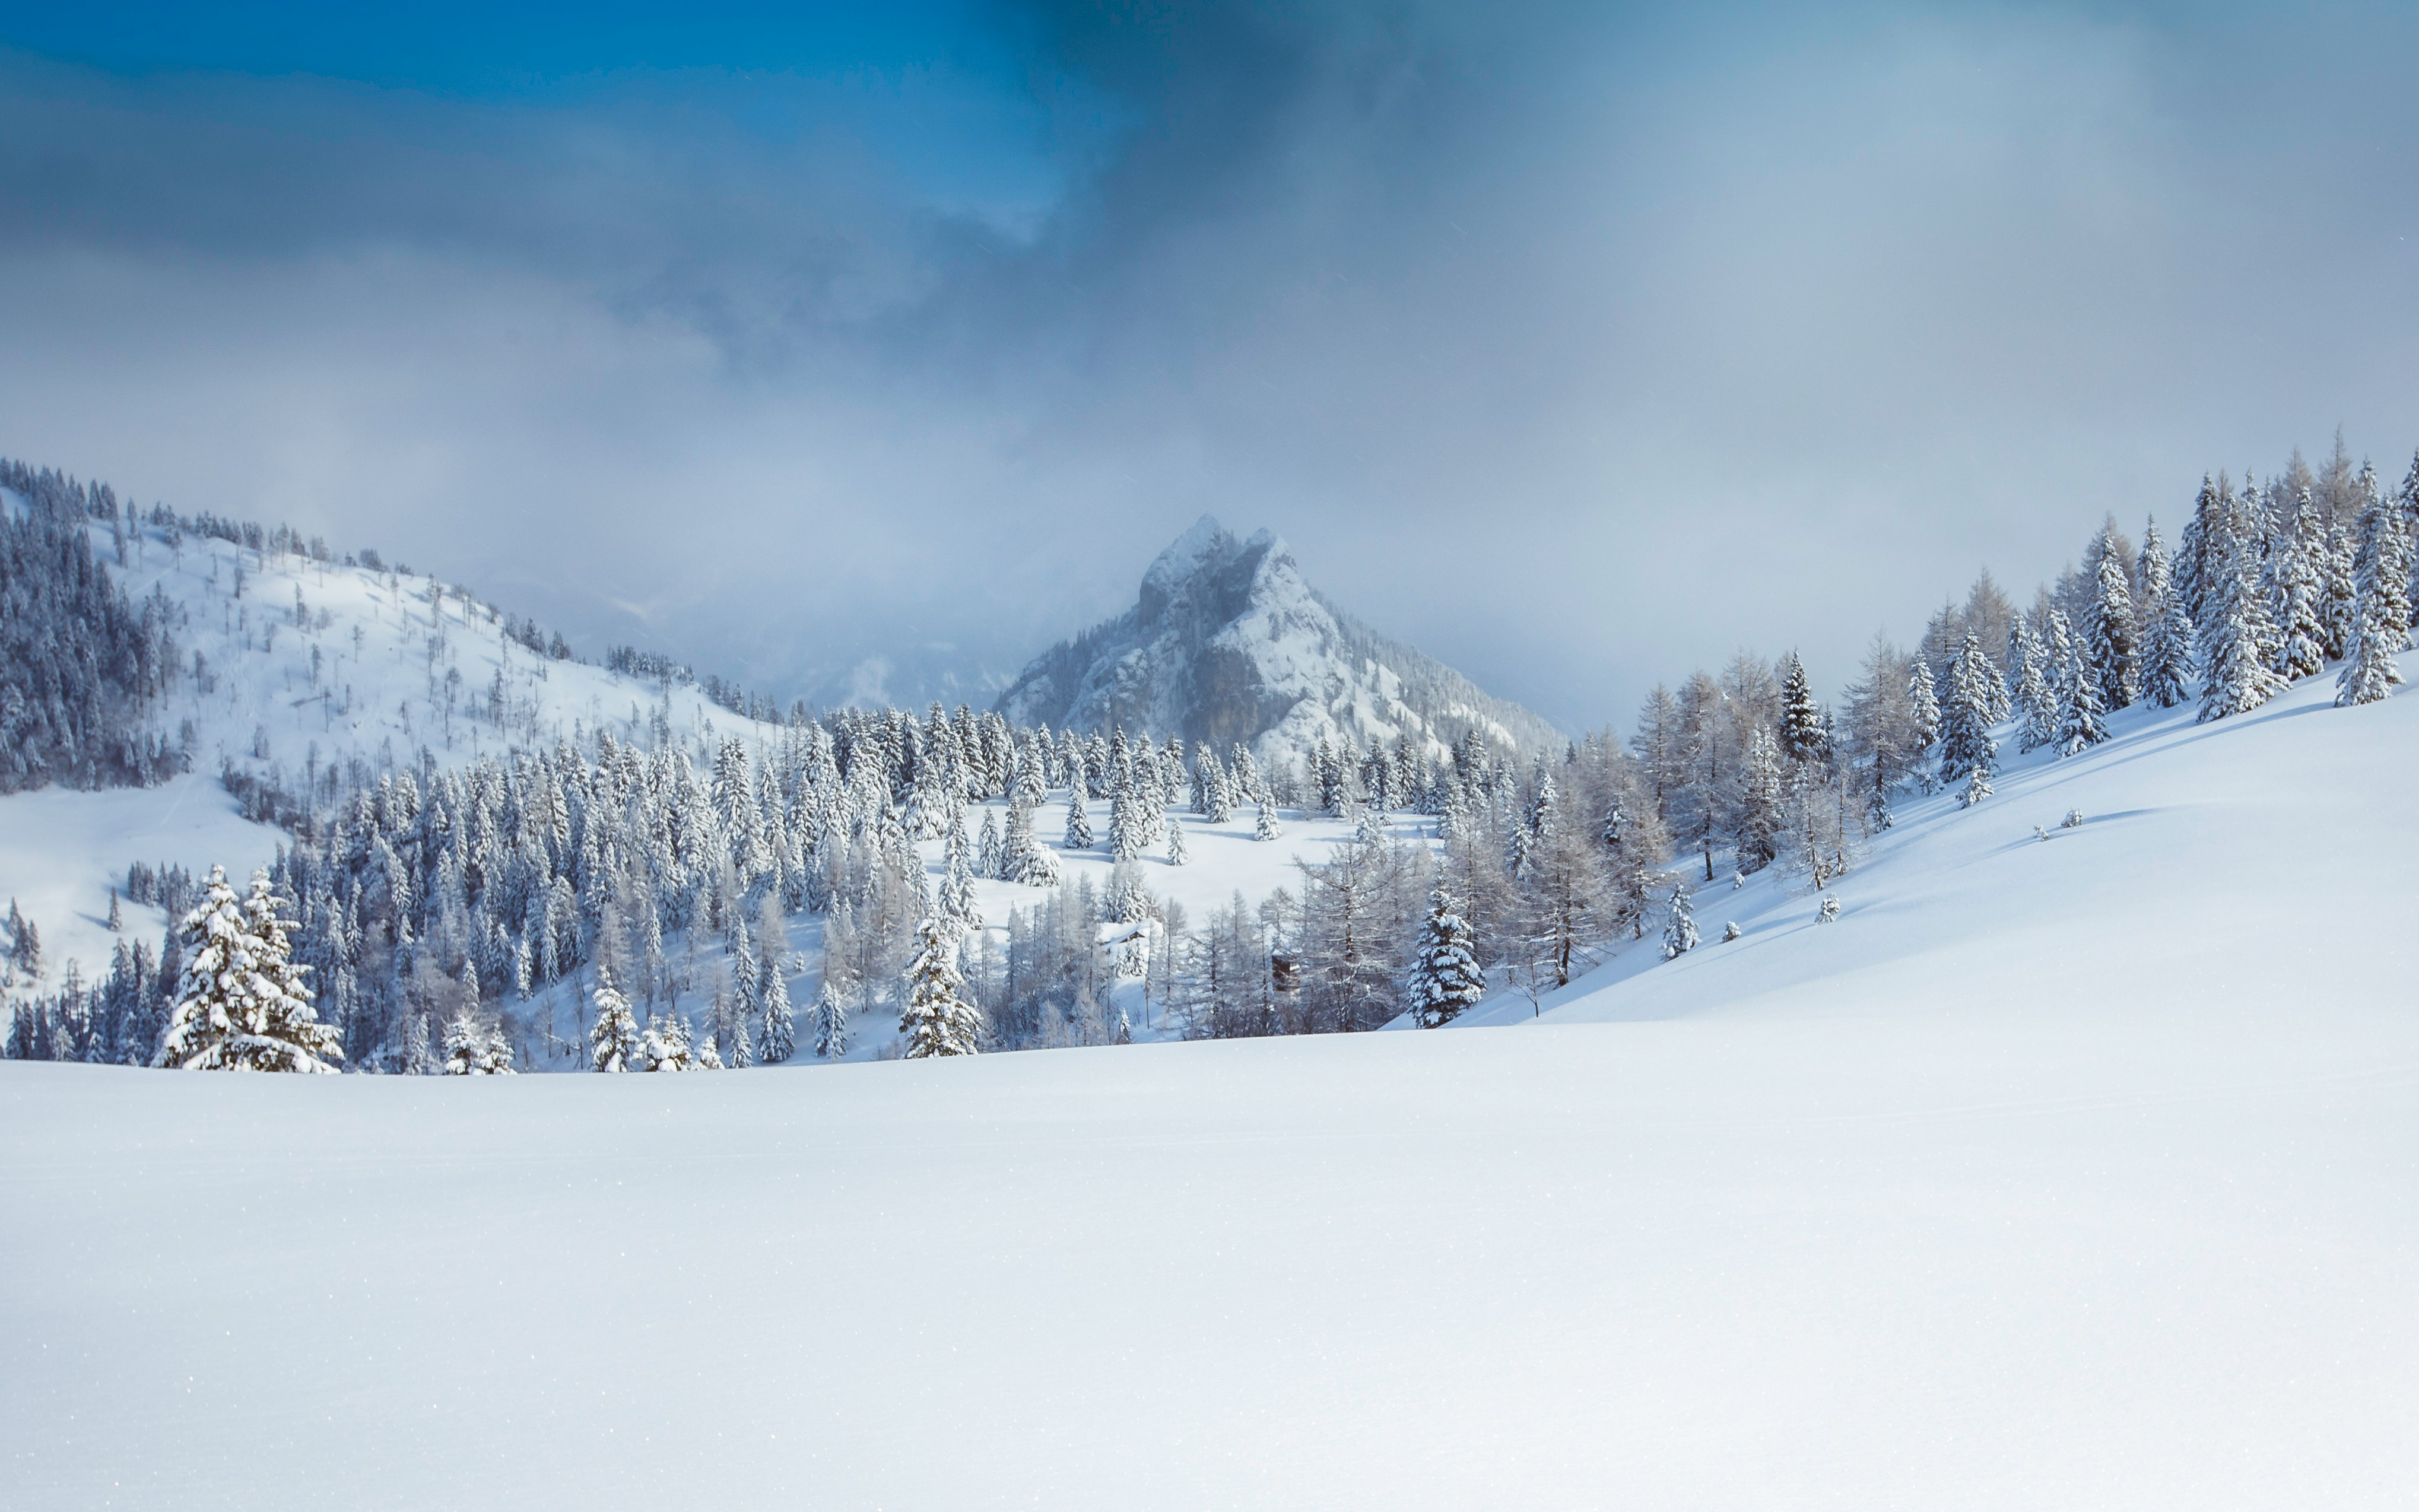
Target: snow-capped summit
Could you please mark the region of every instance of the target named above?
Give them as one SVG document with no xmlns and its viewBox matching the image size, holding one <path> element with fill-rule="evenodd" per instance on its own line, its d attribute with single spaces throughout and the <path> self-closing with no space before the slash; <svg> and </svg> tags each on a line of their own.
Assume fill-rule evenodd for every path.
<svg viewBox="0 0 2419 1512">
<path fill-rule="evenodd" d="M 1120 729 L 1217 744 L 1246 743 L 1261 760 L 1300 755 L 1319 740 L 1391 743 L 1402 735 L 1445 747 L 1474 727 L 1495 747 L 1535 750 L 1561 739 L 1549 724 L 1525 708 L 1484 694 L 1465 677 L 1411 648 L 1382 637 L 1338 609 L 1307 582 L 1284 541 L 1265 529 L 1241 541 L 1206 514 L 1158 556 L 1144 575 L 1135 607 L 1038 656 L 1000 698 L 998 709 L 1017 724 L 1042 722 L 1085 731 Z"/>
</svg>

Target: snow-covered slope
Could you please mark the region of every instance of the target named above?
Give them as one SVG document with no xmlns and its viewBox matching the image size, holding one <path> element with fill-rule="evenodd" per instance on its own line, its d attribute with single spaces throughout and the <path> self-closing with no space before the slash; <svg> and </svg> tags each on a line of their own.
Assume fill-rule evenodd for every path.
<svg viewBox="0 0 2419 1512">
<path fill-rule="evenodd" d="M 1264 531 L 1241 542 L 1206 515 L 1158 557 L 1145 575 L 1134 609 L 1042 654 L 1000 698 L 997 707 L 1015 723 L 1180 735 L 1191 743 L 1248 744 L 1261 762 L 1302 756 L 1318 740 L 1390 744 L 1404 734 L 1447 747 L 1464 729 L 1476 728 L 1499 749 L 1550 749 L 1560 738 L 1547 722 L 1519 706 L 1484 694 L 1461 675 L 1410 648 L 1383 639 L 1338 610 L 1308 585 L 1285 543 Z"/>
<path fill-rule="evenodd" d="M 2402 1505 L 2418 1478 L 2419 1033 L 2409 908 L 2419 890 L 2419 698 L 2335 712 L 2314 683 L 2252 717 L 2210 726 L 2133 715 L 2094 756 L 2020 768 L 1972 812 L 1915 805 L 1819 926 L 1808 897 L 1701 893 L 1708 944 L 1674 964 L 1615 962 L 1531 1028 L 1167 1045 L 691 1077 L 242 1078 L 0 1063 L 0 1445 L 12 1506 L 644 1505 L 2233 1507 Z"/>
<path fill-rule="evenodd" d="M 630 677 L 573 660 L 554 660 L 510 639 L 499 611 L 432 578 L 319 562 L 202 535 L 148 528 L 130 537 L 122 564 L 105 523 L 87 526 L 103 568 L 138 602 L 157 593 L 172 603 L 180 671 L 151 712 L 160 732 L 187 754 L 189 775 L 159 787 L 83 795 L 54 788 L 0 795 L 0 897 L 14 896 L 43 933 L 46 988 L 76 959 L 88 979 L 104 969 L 115 940 L 103 928 L 110 887 L 123 883 L 128 862 L 172 863 L 196 870 L 216 861 L 239 876 L 270 860 L 280 832 L 244 820 L 220 780 L 228 769 L 297 795 L 338 773 L 366 774 L 414 765 L 424 748 L 443 767 L 512 749 L 549 748 L 601 728 L 645 741 L 655 733 L 705 748 L 719 733 L 767 735 L 774 731 L 713 703 L 696 685 Z M 125 903 L 126 929 L 157 942 L 165 916 Z M 23 500 L 0 490 L 0 507 L 24 508 Z"/>
</svg>

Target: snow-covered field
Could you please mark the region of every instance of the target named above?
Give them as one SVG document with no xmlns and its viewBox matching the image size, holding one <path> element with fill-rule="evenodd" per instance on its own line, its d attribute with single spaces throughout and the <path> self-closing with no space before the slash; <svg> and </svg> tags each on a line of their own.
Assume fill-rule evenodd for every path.
<svg viewBox="0 0 2419 1512">
<path fill-rule="evenodd" d="M 0 1063 L 0 1443 L 10 1506 L 1318 1506 L 2327 1507 L 2406 1505 L 2419 1470 L 2419 1000 L 2408 912 L 2419 890 L 2419 699 L 2334 712 L 2319 685 L 2220 727 L 2134 717 L 2094 756 L 2019 768 L 1975 811 L 1915 805 L 1820 926 L 1809 898 L 1704 891 L 1705 947 L 1672 965 L 1627 955 L 1516 1030 L 1167 1045 L 685 1077 L 239 1078 Z"/>
</svg>

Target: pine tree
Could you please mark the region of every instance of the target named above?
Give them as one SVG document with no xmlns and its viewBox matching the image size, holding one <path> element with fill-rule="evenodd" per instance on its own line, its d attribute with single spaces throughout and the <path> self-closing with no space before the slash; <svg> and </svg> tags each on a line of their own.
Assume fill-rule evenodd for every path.
<svg viewBox="0 0 2419 1512">
<path fill-rule="evenodd" d="M 979 837 L 977 844 L 975 867 L 977 874 L 986 878 L 1002 879 L 1006 874 L 999 831 L 994 811 L 986 807 Z"/>
<path fill-rule="evenodd" d="M 1085 782 L 1079 778 L 1070 787 L 1070 806 L 1063 840 L 1064 848 L 1077 851 L 1089 849 L 1094 844 L 1094 838 L 1085 808 Z"/>
<path fill-rule="evenodd" d="M 1959 795 L 1960 808 L 1970 808 L 1983 799 L 1993 795 L 1993 790 L 1983 767 L 1977 766 L 1972 769 L 1965 786 Z"/>
<path fill-rule="evenodd" d="M 2088 609 L 2085 626 L 2084 669 L 2093 685 L 2100 704 L 2104 711 L 2129 707 L 2138 696 L 2140 681 L 2138 631 L 2131 590 L 2116 544 L 2116 532 L 2113 522 L 2102 533 L 2093 595 Z"/>
<path fill-rule="evenodd" d="M 1002 846 L 1004 879 L 1031 887 L 1055 887 L 1060 875 L 1055 852 L 1037 839 L 1032 823 L 1035 803 L 1023 791 L 1011 798 Z"/>
<path fill-rule="evenodd" d="M 511 1046 L 499 1026 L 493 1028 L 481 1022 L 470 1007 L 460 1008 L 446 1023 L 443 1041 L 444 1059 L 442 1072 L 451 1075 L 513 1074 Z"/>
<path fill-rule="evenodd" d="M 1409 995 L 1410 1011 L 1421 1028 L 1442 1026 L 1476 1004 L 1487 995 L 1486 978 L 1476 963 L 1468 928 L 1441 882 L 1431 892 L 1430 906 L 1414 958 Z"/>
<path fill-rule="evenodd" d="M 2273 670 L 2288 682 L 2318 673 L 2323 666 L 2325 629 L 2320 616 L 2323 606 L 2322 557 L 2324 547 L 2316 503 L 2306 487 L 2301 490 L 2285 528 L 2279 533 L 2269 564 L 2274 586 L 2272 600 L 2279 640 Z"/>
<path fill-rule="evenodd" d="M 2372 497 L 2360 522 L 2355 626 L 2346 663 L 2338 678 L 2337 706 L 2349 706 L 2382 701 L 2403 679 L 2395 656 L 2411 645 L 2407 617 L 2410 595 L 2411 547 L 2400 511 Z"/>
<path fill-rule="evenodd" d="M 2099 681 L 2088 667 L 2068 632 L 2060 611 L 2053 610 L 2054 643 L 2064 650 L 2057 670 L 2057 692 L 2059 717 L 2057 744 L 2060 757 L 2071 757 L 2109 738 L 2104 720 Z"/>
<path fill-rule="evenodd" d="M 292 962 L 287 921 L 264 869 L 254 873 L 248 897 L 239 902 L 221 867 L 213 867 L 201 902 L 179 926 L 187 961 L 156 1065 L 188 1070 L 331 1072 L 328 1060 L 343 1058 L 335 1030 L 317 1020 L 303 976 L 310 968 Z"/>
<path fill-rule="evenodd" d="M 2206 721 L 2248 712 L 2271 700 L 2288 685 L 2272 668 L 2274 627 L 2257 583 L 2254 546 L 2245 540 L 2233 509 L 2221 508 L 2215 515 L 2205 546 L 2205 615 L 2200 624 L 2199 663 L 2204 696 L 2198 720 Z"/>
<path fill-rule="evenodd" d="M 2153 519 L 2146 532 L 2141 559 L 2144 586 L 2144 644 L 2141 698 L 2160 708 L 2172 708 L 2187 701 L 2195 629 L 2173 578 L 2165 548 Z"/>
<path fill-rule="evenodd" d="M 1991 696 L 1985 680 L 1995 678 L 1974 633 L 1968 632 L 1950 660 L 1949 696 L 1939 715 L 1940 780 L 1945 784 L 1963 780 L 1970 772 L 1980 770 L 1987 774 L 1996 772 L 1996 744 L 1990 733 Z"/>
<path fill-rule="evenodd" d="M 1701 939 L 1689 907 L 1690 900 L 1685 882 L 1676 882 L 1661 947 L 1665 959 L 1670 960 L 1695 948 Z"/>
<path fill-rule="evenodd" d="M 1768 730 L 1758 724 L 1750 733 L 1741 772 L 1741 782 L 1733 829 L 1738 872 L 1750 874 L 1770 864 L 1777 853 L 1777 837 L 1782 822 L 1781 748 Z"/>
<path fill-rule="evenodd" d="M 927 916 L 917 931 L 915 953 L 904 973 L 905 998 L 901 1014 L 900 1027 L 909 1059 L 976 1054 L 982 1022 L 979 1011 L 963 996 L 963 980 L 958 961 L 963 935 L 954 920 L 937 913 Z"/>
<path fill-rule="evenodd" d="M 1938 738 L 1942 721 L 1942 710 L 1931 672 L 1924 657 L 1918 654 L 1911 658 L 1907 690 L 1913 717 L 1915 747 L 1918 751 L 1930 746 Z"/>
<path fill-rule="evenodd" d="M 116 889 L 114 886 L 110 890 L 108 914 L 106 919 L 106 928 L 112 933 L 122 933 L 123 923 L 118 894 Z"/>
<path fill-rule="evenodd" d="M 1814 699 L 1802 661 L 1794 649 L 1784 660 L 1780 748 L 1791 763 L 1802 765 L 1827 764 L 1829 740 L 1821 711 Z"/>
<path fill-rule="evenodd" d="M 1264 799 L 1257 804 L 1255 826 L 1255 839 L 1261 841 L 1271 841 L 1280 838 L 1283 832 L 1278 823 L 1273 803 Z"/>
<path fill-rule="evenodd" d="M 643 1070 L 653 1072 L 681 1072 L 708 1068 L 702 1066 L 686 1017 L 668 1004 L 654 1012 L 639 1043 L 639 1057 Z"/>
<path fill-rule="evenodd" d="M 827 975 L 820 989 L 813 1011 L 817 1037 L 813 1052 L 819 1057 L 837 1059 L 844 1057 L 847 1049 L 848 1011 L 840 994 Z"/>
<path fill-rule="evenodd" d="M 2013 658 L 2018 681 L 2013 700 L 2025 718 L 2019 747 L 2025 752 L 2056 743 L 2059 722 L 2057 701 L 2052 689 L 2052 679 L 2044 674 L 2042 664 L 2047 653 L 2029 626 L 2020 620 L 2011 633 L 2017 643 Z"/>
<path fill-rule="evenodd" d="M 600 964 L 598 971 L 598 985 L 592 994 L 596 1014 L 591 1029 L 591 1070 L 601 1072 L 624 1072 L 631 1069 L 639 1049 L 639 1032 L 627 998 L 614 986 L 608 971 Z"/>
<path fill-rule="evenodd" d="M 1172 820 L 1167 823 L 1167 843 L 1166 861 L 1172 867 L 1181 867 L 1189 862 L 1189 855 L 1184 836 L 1184 825 L 1179 822 Z"/>
</svg>

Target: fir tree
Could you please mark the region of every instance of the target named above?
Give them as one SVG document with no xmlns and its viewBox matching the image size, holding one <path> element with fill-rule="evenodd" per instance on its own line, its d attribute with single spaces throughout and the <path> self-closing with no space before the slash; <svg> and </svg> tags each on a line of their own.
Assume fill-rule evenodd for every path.
<svg viewBox="0 0 2419 1512">
<path fill-rule="evenodd" d="M 2127 576 L 2117 547 L 2116 531 L 2112 521 L 2101 537 L 2094 592 L 2087 612 L 2084 640 L 2085 671 L 2094 686 L 2101 707 L 2109 710 L 2130 707 L 2139 693 L 2139 643 L 2135 613 Z"/>
<path fill-rule="evenodd" d="M 784 1063 L 795 1051 L 794 1017 L 786 981 L 786 962 L 774 959 L 768 952 L 760 962 L 760 975 L 763 984 L 757 1057 L 767 1065 Z"/>
<path fill-rule="evenodd" d="M 1781 752 L 1793 764 L 1825 764 L 1828 759 L 1828 735 L 1799 656 L 1793 649 L 1784 662 L 1780 744 Z"/>
<path fill-rule="evenodd" d="M 666 1004 L 652 1015 L 639 1045 L 639 1057 L 642 1070 L 653 1072 L 681 1072 L 702 1069 L 688 1022 L 677 1009 Z"/>
<path fill-rule="evenodd" d="M 1983 767 L 1977 766 L 1972 769 L 1965 786 L 1961 792 L 1959 801 L 1961 808 L 1970 808 L 1983 799 L 1993 795 L 1993 789 Z"/>
<path fill-rule="evenodd" d="M 1914 746 L 1918 751 L 1929 747 L 1938 738 L 1942 721 L 1942 710 L 1931 672 L 1924 657 L 1918 655 L 1911 657 L 1907 689 L 1913 723 Z"/>
<path fill-rule="evenodd" d="M 1487 994 L 1487 981 L 1475 960 L 1469 929 L 1441 881 L 1431 892 L 1429 908 L 1414 957 L 1409 994 L 1410 1011 L 1421 1028 L 1440 1027 L 1477 1004 Z"/>
<path fill-rule="evenodd" d="M 326 1061 L 343 1057 L 333 1027 L 317 1021 L 303 976 L 310 968 L 292 962 L 282 902 L 272 891 L 266 869 L 254 873 L 249 896 L 239 902 L 221 867 L 213 867 L 201 902 L 179 926 L 187 963 L 155 1065 L 188 1070 L 323 1072 L 334 1070 Z"/>
<path fill-rule="evenodd" d="M 2071 757 L 2109 738 L 2101 701 L 2100 681 L 2086 665 L 2064 625 L 2062 613 L 2053 610 L 2054 643 L 2065 650 L 2057 671 L 2057 689 L 2059 717 L 2057 744 L 2060 757 Z"/>
<path fill-rule="evenodd" d="M 977 874 L 986 878 L 1000 879 L 1007 877 L 995 812 L 987 807 L 977 844 L 975 868 Z"/>
<path fill-rule="evenodd" d="M 2318 673 L 2323 666 L 2325 629 L 2321 618 L 2324 589 L 2322 576 L 2324 544 L 2315 501 L 2306 487 L 2301 490 L 2285 529 L 2280 532 L 2269 563 L 2273 585 L 2271 604 L 2276 619 L 2278 645 L 2273 670 L 2288 682 Z"/>
<path fill-rule="evenodd" d="M 2400 512 L 2372 497 L 2360 521 L 2355 626 L 2346 663 L 2338 678 L 2337 706 L 2349 706 L 2382 701 L 2403 679 L 2395 656 L 2410 645 L 2408 622 L 2411 548 Z"/>
<path fill-rule="evenodd" d="M 1180 822 L 1171 820 L 1167 825 L 1167 843 L 1166 861 L 1172 867 L 1181 867 L 1188 863 L 1189 856 L 1184 836 L 1184 827 Z"/>
<path fill-rule="evenodd" d="M 1670 960 L 1695 948 L 1701 939 L 1690 910 L 1690 898 L 1684 881 L 1675 883 L 1662 942 L 1664 959 Z"/>
<path fill-rule="evenodd" d="M 2246 541 L 2232 509 L 2221 509 L 2214 517 L 2205 547 L 2205 619 L 2201 620 L 2199 656 L 2203 700 L 2198 717 L 2203 722 L 2256 710 L 2288 686 L 2272 668 L 2274 627 L 2257 580 L 2256 547 Z"/>
<path fill-rule="evenodd" d="M 1972 771 L 1996 771 L 1996 744 L 1990 733 L 1992 698 L 1985 680 L 1995 678 L 1975 635 L 1969 631 L 1950 659 L 1949 697 L 1939 715 L 1940 780 L 1945 784 L 1964 779 Z"/>
<path fill-rule="evenodd" d="M 905 1000 L 901 1011 L 900 1031 L 906 1043 L 906 1057 L 916 1058 L 976 1054 L 981 1026 L 980 1011 L 963 996 L 963 981 L 958 960 L 963 936 L 955 921 L 938 913 L 927 916 L 917 931 L 915 953 L 904 973 Z"/>
<path fill-rule="evenodd" d="M 1273 803 L 1264 799 L 1257 804 L 1255 829 L 1255 839 L 1263 841 L 1271 841 L 1280 838 L 1283 832 L 1278 823 Z"/>
<path fill-rule="evenodd" d="M 815 1055 L 820 1057 L 837 1059 L 844 1057 L 847 1049 L 848 1011 L 840 993 L 826 975 L 812 1011 L 816 1031 Z"/>
<path fill-rule="evenodd" d="M 631 1069 L 639 1048 L 639 1031 L 626 997 L 614 986 L 608 971 L 600 965 L 598 972 L 598 985 L 592 994 L 596 1014 L 591 1029 L 591 1070 L 601 1072 L 623 1072 Z"/>
<path fill-rule="evenodd" d="M 2011 634 L 2017 645 L 2012 659 L 2018 680 L 2013 700 L 2024 719 L 2019 749 L 2028 751 L 2056 743 L 2059 721 L 2057 701 L 2052 689 L 2052 679 L 2044 674 L 2042 665 L 2046 652 L 2028 625 L 2019 619 Z"/>
<path fill-rule="evenodd" d="M 106 919 L 106 928 L 112 933 L 122 933 L 123 923 L 118 894 L 116 889 L 114 886 L 110 890 L 108 914 Z"/>
<path fill-rule="evenodd" d="M 455 1075 L 513 1074 L 511 1047 L 500 1026 L 493 1028 L 482 1022 L 467 1005 L 456 1011 L 445 1025 L 443 1042 L 444 1057 L 443 1074 Z"/>
<path fill-rule="evenodd" d="M 2140 562 L 2144 581 L 2144 645 L 2141 697 L 2160 709 L 2177 707 L 2188 698 L 2194 627 L 2175 582 L 2165 549 L 2153 519 L 2147 530 Z"/>
<path fill-rule="evenodd" d="M 1070 788 L 1069 810 L 1063 840 L 1064 848 L 1076 851 L 1089 849 L 1095 841 L 1085 808 L 1085 782 L 1079 778 Z"/>
<path fill-rule="evenodd" d="M 1759 724 L 1750 733 L 1744 761 L 1733 831 L 1738 872 L 1749 874 L 1771 863 L 1777 852 L 1777 839 L 1782 821 L 1781 749 L 1768 730 Z"/>
</svg>

